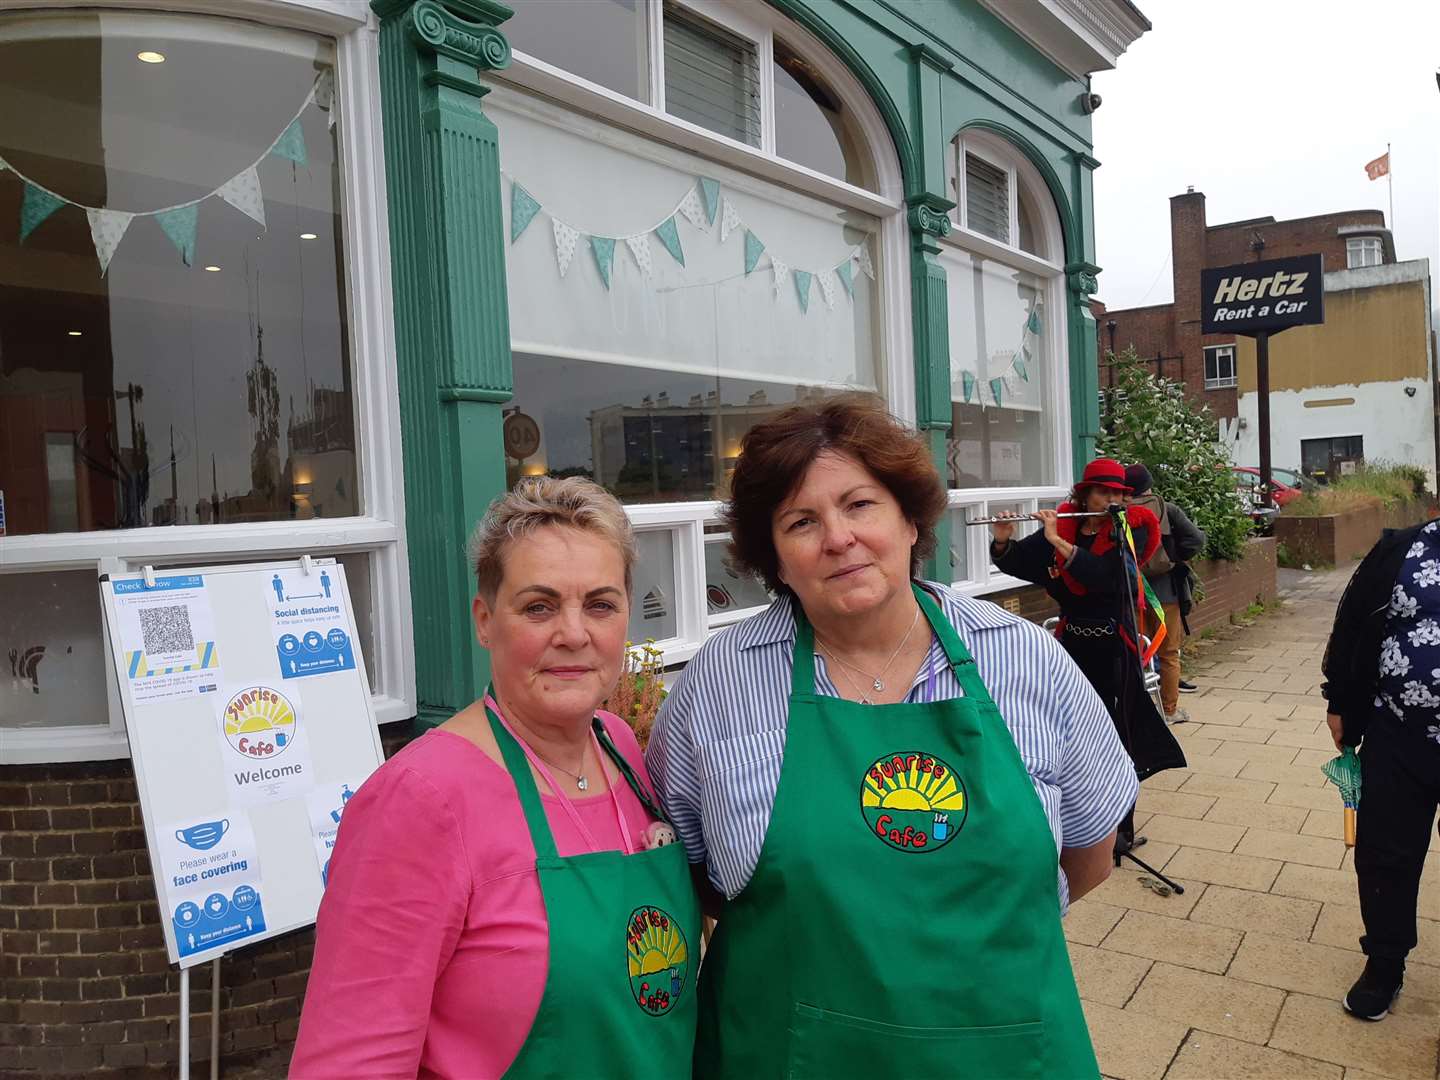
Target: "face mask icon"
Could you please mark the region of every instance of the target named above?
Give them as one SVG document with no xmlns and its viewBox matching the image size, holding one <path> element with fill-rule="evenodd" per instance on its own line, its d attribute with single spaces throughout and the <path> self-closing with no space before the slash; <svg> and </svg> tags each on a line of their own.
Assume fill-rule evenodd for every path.
<svg viewBox="0 0 1440 1080">
<path fill-rule="evenodd" d="M 229 824 L 228 818 L 217 821 L 200 823 L 182 830 L 176 830 L 176 839 L 197 850 L 206 850 L 216 845 L 228 830 Z"/>
</svg>

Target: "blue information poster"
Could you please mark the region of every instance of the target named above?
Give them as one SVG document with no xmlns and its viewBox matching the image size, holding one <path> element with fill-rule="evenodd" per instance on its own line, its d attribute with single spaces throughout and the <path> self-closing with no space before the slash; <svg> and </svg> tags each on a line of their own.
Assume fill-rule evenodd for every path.
<svg viewBox="0 0 1440 1080">
<path fill-rule="evenodd" d="M 185 957 L 263 934 L 266 927 L 262 897 L 262 882 L 254 835 L 247 815 L 231 810 L 163 826 L 160 830 L 162 899 L 172 919 L 179 956 Z"/>
<path fill-rule="evenodd" d="M 334 566 L 313 566 L 308 573 L 301 569 L 276 570 L 265 583 L 265 595 L 271 615 L 271 626 L 281 678 L 287 680 L 355 669 L 353 643 L 344 628 L 345 618 L 342 595 Z"/>
</svg>

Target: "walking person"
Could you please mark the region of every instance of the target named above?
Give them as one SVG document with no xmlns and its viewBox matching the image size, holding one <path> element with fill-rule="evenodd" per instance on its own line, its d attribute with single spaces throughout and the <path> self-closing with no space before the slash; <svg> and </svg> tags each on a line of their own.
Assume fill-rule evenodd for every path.
<svg viewBox="0 0 1440 1080">
<path fill-rule="evenodd" d="M 1179 707 L 1179 696 L 1182 690 L 1180 651 L 1187 633 L 1186 618 L 1193 602 L 1193 574 L 1188 563 L 1204 549 L 1206 537 L 1179 506 L 1154 494 L 1152 474 L 1144 464 L 1134 464 L 1125 469 L 1125 479 L 1132 492 L 1127 501 L 1150 510 L 1159 522 L 1160 545 L 1144 568 L 1144 573 L 1164 611 L 1165 634 L 1159 648 L 1158 657 L 1161 680 L 1161 700 L 1165 722 L 1172 724 L 1190 721 L 1188 711 Z M 1154 637 L 1155 629 L 1149 625 L 1153 617 L 1147 610 L 1147 633 Z"/>
<path fill-rule="evenodd" d="M 1385 533 L 1358 567 L 1340 602 L 1323 663 L 1328 728 L 1337 748 L 1359 745 L 1363 781 L 1357 816 L 1355 864 L 1364 931 L 1359 943 L 1367 958 L 1363 972 L 1342 1001 L 1347 1012 L 1373 1022 L 1385 1018 L 1404 982 L 1406 955 L 1417 945 L 1418 889 L 1440 796 L 1440 580 L 1440 523 L 1433 523 Z"/>
</svg>

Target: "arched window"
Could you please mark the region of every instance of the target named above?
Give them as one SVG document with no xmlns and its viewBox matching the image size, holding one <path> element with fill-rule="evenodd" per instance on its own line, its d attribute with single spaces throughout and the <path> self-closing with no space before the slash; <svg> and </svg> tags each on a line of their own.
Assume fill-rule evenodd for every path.
<svg viewBox="0 0 1440 1080">
<path fill-rule="evenodd" d="M 952 578 L 979 593 L 1012 586 L 1017 582 L 993 571 L 985 552 L 986 530 L 964 526 L 967 519 L 1003 510 L 1029 512 L 1062 499 L 1069 481 L 1069 411 L 1063 237 L 1054 201 L 1037 169 L 1016 148 L 988 132 L 965 130 L 953 139 L 948 166 L 955 227 L 943 243 L 939 260 L 947 271 L 950 336 L 952 427 L 947 447 L 947 478 L 953 515 Z"/>
<path fill-rule="evenodd" d="M 904 217 L 898 160 L 876 109 L 843 66 L 804 31 L 765 7 L 697 0 L 517 0 L 506 29 L 517 59 L 484 106 L 499 128 L 515 394 L 509 423 L 533 436 L 507 444 L 507 478 L 548 473 L 591 476 L 629 505 L 641 547 L 631 633 L 661 642 L 669 662 L 686 658 L 712 629 L 769 601 L 761 585 L 724 568 L 724 536 L 713 521 L 746 430 L 791 404 L 853 387 L 880 391 L 905 415 L 913 413 Z"/>
</svg>

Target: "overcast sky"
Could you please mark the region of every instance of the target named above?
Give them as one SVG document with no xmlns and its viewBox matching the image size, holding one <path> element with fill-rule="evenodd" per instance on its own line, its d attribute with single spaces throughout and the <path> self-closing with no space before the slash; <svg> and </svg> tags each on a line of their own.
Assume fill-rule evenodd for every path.
<svg viewBox="0 0 1440 1080">
<path fill-rule="evenodd" d="M 1365 207 L 1388 211 L 1387 180 L 1369 181 L 1362 166 L 1391 147 L 1397 255 L 1401 259 L 1429 258 L 1432 276 L 1440 276 L 1440 95 L 1435 72 L 1440 63 L 1440 0 L 1137 0 L 1154 27 L 1121 56 L 1116 70 L 1094 76 L 1093 89 L 1105 99 L 1094 117 L 1095 156 L 1103 163 L 1094 177 L 1100 297 L 1111 309 L 1169 302 L 1173 297 L 1169 250 L 1169 197 L 1193 187 L 1205 194 L 1210 225 L 1273 214 L 1276 220 Z"/>
</svg>

